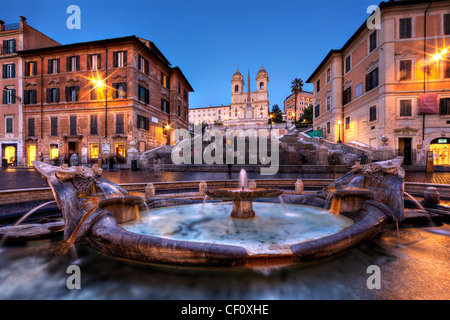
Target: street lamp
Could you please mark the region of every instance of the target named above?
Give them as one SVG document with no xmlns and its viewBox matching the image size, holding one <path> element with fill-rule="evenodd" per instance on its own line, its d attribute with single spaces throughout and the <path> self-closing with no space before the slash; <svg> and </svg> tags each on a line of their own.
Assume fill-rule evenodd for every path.
<svg viewBox="0 0 450 320">
<path fill-rule="evenodd" d="M 104 91 L 105 101 L 105 138 L 107 138 L 107 99 L 108 89 L 106 85 L 104 80 L 97 78 L 98 79 L 95 78 L 91 79 L 91 83 L 93 83 L 97 89 L 102 90 Z"/>
<path fill-rule="evenodd" d="M 108 108 L 107 103 L 107 99 L 108 89 L 106 83 L 105 85 L 105 80 L 103 80 L 99 78 L 94 78 L 90 80 L 93 85 L 94 83 L 96 89 L 104 92 L 105 100 L 104 104 L 105 106 L 105 126 L 104 137 L 106 142 L 108 142 L 107 127 L 107 110 Z M 99 138 L 99 147 L 98 145 L 99 151 L 99 156 L 98 160 L 100 169 L 102 166 L 103 147 L 100 145 L 100 135 Z"/>
<path fill-rule="evenodd" d="M 341 144 L 342 143 L 341 138 L 341 127 L 342 121 L 340 120 L 338 121 L 339 129 L 339 138 L 337 142 L 337 143 Z"/>
<path fill-rule="evenodd" d="M 170 124 L 167 124 L 165 127 L 167 137 L 167 141 L 166 145 L 169 146 L 170 146 L 170 128 L 171 130 Z"/>
</svg>

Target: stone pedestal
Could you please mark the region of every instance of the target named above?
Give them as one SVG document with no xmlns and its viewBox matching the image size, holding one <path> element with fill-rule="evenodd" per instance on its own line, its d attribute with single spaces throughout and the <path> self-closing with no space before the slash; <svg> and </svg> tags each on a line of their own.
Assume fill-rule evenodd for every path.
<svg viewBox="0 0 450 320">
<path fill-rule="evenodd" d="M 295 186 L 295 193 L 299 194 L 303 194 L 304 189 L 304 185 L 302 181 L 302 179 L 301 181 L 300 179 L 296 181 Z"/>
<path fill-rule="evenodd" d="M 381 139 L 383 143 L 382 145 L 373 152 L 373 156 L 374 160 L 379 161 L 386 161 L 394 158 L 394 149 L 387 144 L 388 138 L 382 135 Z"/>
<path fill-rule="evenodd" d="M 147 184 L 147 185 L 145 189 L 145 192 L 147 197 L 155 197 L 156 192 L 155 189 L 154 185 L 151 183 Z"/>
<path fill-rule="evenodd" d="M 434 207 L 440 203 L 440 194 L 437 189 L 438 188 L 432 187 L 427 187 L 424 193 L 424 198 L 423 203 L 424 207 L 428 207 L 429 208 Z"/>
<path fill-rule="evenodd" d="M 201 181 L 199 185 L 199 194 L 203 196 L 205 195 L 205 191 L 207 187 L 206 181 Z"/>
</svg>

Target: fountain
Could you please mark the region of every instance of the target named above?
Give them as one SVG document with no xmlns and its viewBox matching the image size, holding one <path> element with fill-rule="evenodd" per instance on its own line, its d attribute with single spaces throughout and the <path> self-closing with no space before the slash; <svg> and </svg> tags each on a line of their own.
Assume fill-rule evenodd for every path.
<svg viewBox="0 0 450 320">
<path fill-rule="evenodd" d="M 82 243 L 99 252 L 112 257 L 139 262 L 183 266 L 231 267 L 299 263 L 333 256 L 374 236 L 390 218 L 400 222 L 403 218 L 403 172 L 400 166 L 402 158 L 389 161 L 354 167 L 351 172 L 337 180 L 317 194 L 301 195 L 285 195 L 280 199 L 283 190 L 273 189 L 249 188 L 245 170 L 241 172 L 239 189 L 204 189 L 205 197 L 216 200 L 203 204 L 203 200 L 147 198 L 150 210 L 139 211 L 144 198 L 132 194 L 102 177 L 102 171 L 97 167 L 56 167 L 40 162 L 33 162 L 34 166 L 48 181 L 57 203 L 63 214 L 65 223 L 63 240 L 71 244 Z M 331 202 L 332 211 L 326 210 L 325 205 L 327 197 Z"/>
<path fill-rule="evenodd" d="M 240 172 L 239 187 L 238 189 L 206 189 L 205 194 L 210 198 L 224 200 L 232 200 L 233 205 L 233 209 L 231 213 L 231 218 L 246 219 L 255 217 L 255 213 L 253 210 L 253 201 L 257 199 L 278 197 L 285 191 L 277 189 L 248 189 L 248 181 L 246 172 L 243 168 Z"/>
</svg>

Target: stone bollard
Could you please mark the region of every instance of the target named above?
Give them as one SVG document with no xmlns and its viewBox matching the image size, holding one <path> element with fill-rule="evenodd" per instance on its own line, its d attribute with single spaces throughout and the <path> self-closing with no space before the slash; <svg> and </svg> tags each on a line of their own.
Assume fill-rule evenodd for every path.
<svg viewBox="0 0 450 320">
<path fill-rule="evenodd" d="M 205 195 L 205 190 L 207 187 L 206 181 L 201 181 L 199 185 L 199 191 L 200 195 L 203 195 L 201 196 Z"/>
<path fill-rule="evenodd" d="M 424 207 L 426 207 L 430 208 L 434 207 L 440 203 L 440 194 L 437 189 L 438 188 L 432 187 L 427 187 L 424 193 L 424 198 L 423 203 Z"/>
<path fill-rule="evenodd" d="M 155 193 L 156 194 L 154 185 L 151 183 L 147 184 L 147 185 L 145 189 L 145 192 L 148 198 L 149 197 L 155 197 Z"/>
<path fill-rule="evenodd" d="M 303 194 L 304 189 L 304 185 L 302 181 L 303 180 L 298 179 L 295 184 L 295 193 L 302 194 Z"/>
<path fill-rule="evenodd" d="M 248 186 L 249 189 L 255 189 L 257 188 L 256 181 L 254 180 L 250 180 Z"/>
</svg>

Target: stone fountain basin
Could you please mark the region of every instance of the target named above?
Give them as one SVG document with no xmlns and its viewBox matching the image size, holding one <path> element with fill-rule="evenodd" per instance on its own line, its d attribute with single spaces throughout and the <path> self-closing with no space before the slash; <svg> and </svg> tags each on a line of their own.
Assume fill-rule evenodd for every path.
<svg viewBox="0 0 450 320">
<path fill-rule="evenodd" d="M 381 231 L 382 226 L 389 219 L 386 213 L 389 209 L 381 203 L 370 199 L 366 200 L 359 210 L 348 215 L 354 222 L 351 226 L 337 233 L 314 240 L 292 244 L 288 253 L 280 255 L 251 255 L 244 246 L 178 240 L 136 233 L 128 231 L 122 226 L 109 209 L 110 202 L 103 203 L 104 207 L 95 209 L 93 212 L 86 210 L 86 199 L 80 198 L 78 191 L 72 183 L 57 179 L 55 174 L 58 168 L 38 162 L 34 162 L 35 168 L 48 180 L 60 208 L 64 212 L 65 222 L 64 240 L 76 244 L 84 244 L 97 251 L 111 257 L 145 263 L 180 266 L 223 267 L 242 267 L 268 265 L 276 265 L 303 262 L 329 257 L 344 251 L 370 238 Z M 312 205 L 320 208 L 324 207 L 325 200 L 314 196 L 292 196 L 282 198 L 285 203 Z M 164 201 L 165 206 L 170 207 L 176 205 L 198 203 L 187 200 L 174 199 Z M 258 197 L 263 198 L 270 196 L 276 197 L 280 195 L 280 190 L 272 191 L 262 190 Z M 227 190 L 219 192 L 216 195 L 237 196 L 244 193 Z M 122 204 L 131 208 L 135 207 L 134 202 Z M 126 191 L 121 192 L 127 196 Z"/>
<path fill-rule="evenodd" d="M 100 252 L 113 257 L 145 263 L 192 267 L 247 267 L 277 265 L 286 265 L 296 263 L 308 262 L 333 256 L 345 251 L 371 238 L 381 231 L 382 226 L 389 221 L 382 209 L 373 204 L 365 204 L 361 210 L 345 216 L 353 220 L 353 224 L 340 232 L 314 240 L 292 244 L 288 252 L 284 251 L 279 254 L 252 254 L 243 246 L 178 240 L 162 237 L 140 234 L 128 231 L 117 222 L 113 216 L 106 216 L 98 221 L 92 228 L 84 242 L 92 248 Z"/>
</svg>

